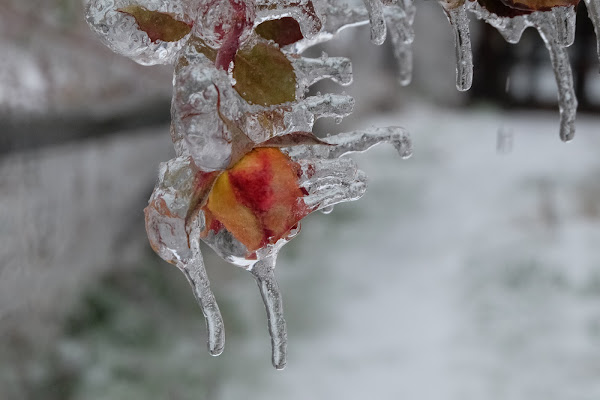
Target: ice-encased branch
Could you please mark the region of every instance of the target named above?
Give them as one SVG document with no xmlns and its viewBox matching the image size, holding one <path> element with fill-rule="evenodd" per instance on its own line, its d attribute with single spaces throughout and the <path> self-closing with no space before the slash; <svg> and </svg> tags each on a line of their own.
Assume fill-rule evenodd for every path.
<svg viewBox="0 0 600 400">
<path fill-rule="evenodd" d="M 207 342 L 209 351 L 211 355 L 216 356 L 220 355 L 224 349 L 225 339 L 225 333 L 223 320 L 217 303 L 210 287 L 210 283 L 205 268 L 200 248 L 200 236 L 201 232 L 199 220 L 197 217 L 191 224 L 191 230 L 189 234 L 189 238 L 192 255 L 191 259 L 178 263 L 178 267 L 183 272 L 193 289 L 194 295 L 198 302 L 205 317 L 208 337 Z"/>
<path fill-rule="evenodd" d="M 250 271 L 256 279 L 266 310 L 268 319 L 268 326 L 272 347 L 272 363 L 275 368 L 280 370 L 285 367 L 287 360 L 287 328 L 283 310 L 282 296 L 274 274 L 276 255 L 260 260 L 253 265 Z"/>
</svg>

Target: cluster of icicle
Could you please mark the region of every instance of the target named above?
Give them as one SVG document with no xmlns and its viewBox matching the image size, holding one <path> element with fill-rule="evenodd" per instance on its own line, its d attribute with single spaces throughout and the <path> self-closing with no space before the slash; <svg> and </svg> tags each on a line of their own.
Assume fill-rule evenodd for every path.
<svg viewBox="0 0 600 400">
<path fill-rule="evenodd" d="M 366 191 L 366 175 L 345 154 L 364 151 L 381 142 L 391 143 L 404 159 L 412 155 L 409 135 L 400 127 L 377 128 L 329 135 L 323 140 L 311 135 L 315 120 L 324 117 L 340 120 L 351 113 L 355 101 L 348 95 L 327 94 L 305 97 L 308 87 L 321 79 L 330 79 L 342 85 L 352 82 L 351 62 L 341 57 L 306 58 L 300 55 L 306 48 L 330 39 L 345 26 L 368 23 L 368 15 L 376 16 L 382 13 L 381 7 L 351 8 L 331 3 L 296 0 L 92 0 L 87 3 L 86 18 L 93 31 L 114 51 L 145 65 L 174 64 L 171 134 L 177 157 L 161 164 L 158 182 L 146 209 L 146 227 L 151 245 L 160 257 L 178 267 L 186 276 L 206 318 L 209 353 L 219 355 L 224 349 L 224 323 L 209 283 L 200 249 L 200 240 L 204 241 L 225 260 L 250 272 L 257 281 L 267 312 L 273 364 L 279 370 L 286 365 L 287 334 L 280 291 L 274 275 L 277 254 L 281 247 L 299 232 L 299 220 L 309 213 L 318 210 L 328 213 L 336 203 L 359 199 Z M 413 11 L 399 5 L 390 7 L 382 14 L 394 24 L 393 35 L 403 44 L 413 40 L 410 25 Z M 283 38 L 281 43 L 259 36 L 257 29 L 263 22 L 285 19 L 285 25 L 271 25 Z M 263 83 L 267 88 L 256 87 L 256 77 L 264 66 L 280 81 Z M 381 44 L 385 36 L 385 23 L 373 28 L 373 40 Z M 245 55 L 239 62 L 249 64 L 243 77 L 237 57 L 243 50 Z M 273 86 L 286 92 L 290 79 L 293 83 L 291 96 L 273 90 Z M 258 223 L 258 227 L 244 226 L 245 221 Z M 274 204 L 269 203 L 260 196 L 276 199 Z M 266 60 L 278 65 L 261 65 Z M 290 35 L 298 38 L 286 42 Z M 300 27 L 294 34 L 294 24 Z"/>
<path fill-rule="evenodd" d="M 497 29 L 509 43 L 518 43 L 526 27 L 533 27 L 538 31 L 549 52 L 558 88 L 558 99 L 560 114 L 560 138 L 564 141 L 569 141 L 574 137 L 577 102 L 573 85 L 573 78 L 566 48 L 573 44 L 575 37 L 576 1 L 566 1 L 545 11 L 537 11 L 509 17 L 501 17 L 489 11 L 476 0 L 441 0 L 440 3 L 454 32 L 456 51 L 456 85 L 458 90 L 465 91 L 471 88 L 473 73 L 473 63 L 470 36 L 468 11 Z M 365 0 L 370 13 L 373 41 L 378 44 L 385 39 L 385 26 L 384 15 L 380 11 L 383 7 L 381 0 Z M 391 36 L 401 67 L 400 73 L 402 85 L 410 82 L 410 65 L 404 65 L 403 61 L 410 62 L 409 40 L 398 39 L 393 26 L 389 23 L 388 28 L 393 31 Z M 600 56 L 600 0 L 585 0 L 589 16 L 593 22 L 598 40 L 598 52 Z M 404 0 L 403 4 L 408 16 L 414 13 L 413 0 Z M 557 4 L 550 1 L 538 1 L 532 3 L 545 4 Z M 488 0 L 503 3 L 508 3 L 508 1 L 496 0 Z M 412 22 L 412 18 L 406 18 L 405 21 Z M 526 4 L 527 0 L 521 2 Z"/>
</svg>

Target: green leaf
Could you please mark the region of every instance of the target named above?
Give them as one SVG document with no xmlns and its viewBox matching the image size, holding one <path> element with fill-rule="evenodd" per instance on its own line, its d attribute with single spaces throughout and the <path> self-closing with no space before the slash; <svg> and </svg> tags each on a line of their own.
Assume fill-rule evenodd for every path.
<svg viewBox="0 0 600 400">
<path fill-rule="evenodd" d="M 117 11 L 127 14 L 133 17 L 141 30 L 147 34 L 152 42 L 156 42 L 159 40 L 167 42 L 174 42 L 181 39 L 190 33 L 192 25 L 176 19 L 171 14 L 155 11 L 151 11 L 139 5 L 132 5 L 117 9 Z"/>
<path fill-rule="evenodd" d="M 272 40 L 282 47 L 288 45 L 292 44 L 302 39 L 303 39 L 299 24 L 293 17 L 285 17 L 279 19 L 266 21 L 257 26 L 255 30 L 258 35 L 268 40 Z"/>
<path fill-rule="evenodd" d="M 240 49 L 235 56 L 233 75 L 236 82 L 235 88 L 242 98 L 251 103 L 267 106 L 290 102 L 295 100 L 296 86 L 296 77 L 291 63 L 287 58 L 277 47 L 263 43 L 259 43 L 250 49 Z"/>
</svg>

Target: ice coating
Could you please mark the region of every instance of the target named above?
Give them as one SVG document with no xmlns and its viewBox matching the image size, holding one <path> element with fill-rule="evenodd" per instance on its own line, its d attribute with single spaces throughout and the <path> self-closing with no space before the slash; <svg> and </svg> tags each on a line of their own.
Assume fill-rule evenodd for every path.
<svg viewBox="0 0 600 400">
<path fill-rule="evenodd" d="M 555 27 L 553 30 L 555 33 L 556 41 L 559 45 L 568 47 L 574 43 L 575 37 L 575 32 L 576 12 L 574 6 L 569 6 L 567 7 L 554 7 L 551 11 L 555 20 Z"/>
<path fill-rule="evenodd" d="M 459 91 L 465 91 L 471 88 L 473 77 L 473 64 L 469 26 L 469 19 L 467 15 L 467 3 L 463 2 L 459 5 L 454 4 L 453 2 L 449 3 L 443 1 L 442 4 L 449 22 L 453 30 L 456 53 L 456 86 Z"/>
<path fill-rule="evenodd" d="M 256 6 L 257 12 L 256 25 L 267 20 L 285 17 L 292 17 L 299 23 L 301 31 L 304 37 L 311 38 L 318 34 L 322 27 L 322 21 L 315 9 L 315 4 L 310 0 L 256 0 Z"/>
<path fill-rule="evenodd" d="M 588 15 L 592 22 L 593 23 L 597 39 L 597 53 L 600 60 L 600 0 L 584 0 L 587 8 Z"/>
<path fill-rule="evenodd" d="M 572 72 L 566 48 L 563 43 L 565 36 L 560 36 L 562 30 L 556 30 L 552 23 L 552 19 L 548 13 L 535 13 L 528 17 L 534 24 L 549 51 L 552 64 L 558 89 L 558 94 L 560 117 L 560 138 L 564 141 L 569 141 L 573 139 L 575 132 L 575 123 L 577 106 L 578 104 L 574 89 Z"/>
<path fill-rule="evenodd" d="M 124 0 L 90 0 L 86 6 L 86 19 L 90 27 L 102 40 L 107 46 L 117 53 L 124 55 L 143 65 L 170 64 L 174 62 L 178 53 L 184 45 L 186 38 L 173 42 L 168 42 L 160 40 L 153 42 L 145 32 L 141 30 L 134 17 L 118 10 L 131 5 L 132 1 Z M 194 14 L 189 2 L 185 0 L 175 0 L 166 2 L 159 0 L 138 0 L 137 4 L 149 10 L 167 13 L 177 20 L 193 25 Z"/>
<path fill-rule="evenodd" d="M 287 361 L 287 329 L 286 322 L 284 318 L 282 296 L 274 274 L 275 262 L 275 256 L 257 262 L 252 268 L 251 271 L 256 280 L 266 309 L 268 321 L 268 327 L 272 345 L 272 363 L 275 368 L 279 370 L 283 369 L 286 365 Z"/>
<path fill-rule="evenodd" d="M 330 79 L 341 85 L 348 85 L 352 83 L 352 64 L 348 58 L 340 57 L 328 57 L 325 52 L 320 58 L 312 58 L 300 57 L 294 60 L 293 63 L 297 76 L 299 76 L 305 88 L 323 79 Z"/>
<path fill-rule="evenodd" d="M 337 159 L 342 156 L 352 153 L 366 151 L 376 145 L 382 143 L 390 143 L 404 160 L 412 156 L 412 144 L 410 135 L 404 128 L 392 126 L 391 127 L 379 128 L 375 127 L 364 130 L 340 133 L 326 137 L 324 141 L 334 146 L 317 146 L 295 147 L 286 149 L 287 153 L 293 158 L 298 159 L 313 157 L 317 157 L 323 159 Z"/>
<path fill-rule="evenodd" d="M 410 0 L 385 6 L 378 0 L 368 1 L 368 8 L 348 9 L 332 3 L 314 3 L 309 0 L 264 1 L 236 0 L 165 1 L 145 0 L 135 3 L 122 0 L 93 0 L 88 4 L 86 17 L 90 26 L 110 48 L 143 64 L 174 63 L 171 135 L 177 157 L 161 164 L 158 180 L 145 211 L 147 233 L 151 246 L 160 257 L 179 268 L 189 282 L 206 319 L 209 353 L 218 356 L 224 349 L 224 323 L 207 277 L 199 241 L 204 241 L 223 259 L 250 272 L 256 280 L 267 311 L 273 365 L 280 370 L 286 365 L 287 335 L 280 290 L 275 277 L 275 262 L 282 247 L 300 232 L 300 221 L 308 214 L 318 210 L 330 211 L 335 204 L 359 199 L 367 189 L 367 177 L 352 160 L 340 156 L 355 151 L 363 151 L 380 142 L 391 142 L 404 158 L 410 154 L 409 138 L 405 130 L 396 127 L 336 134 L 322 141 L 311 133 L 316 119 L 328 117 L 338 121 L 352 112 L 354 100 L 348 95 L 320 94 L 305 98 L 308 87 L 322 79 L 330 79 L 343 86 L 352 83 L 352 66 L 349 59 L 341 57 L 304 58 L 298 53 L 309 46 L 332 37 L 339 30 L 350 25 L 367 23 L 369 13 L 374 21 L 373 40 L 380 44 L 385 38 L 385 18 L 392 24 L 392 39 L 408 46 L 413 40 L 412 24 L 414 9 Z M 269 40 L 254 31 L 262 22 L 283 17 L 295 19 L 302 31 L 280 48 L 277 44 L 278 29 L 290 21 L 270 24 Z M 404 80 L 411 69 L 405 69 Z"/>
<path fill-rule="evenodd" d="M 383 3 L 379 0 L 363 0 L 368 12 L 370 22 L 371 34 L 371 40 L 374 44 L 379 45 L 383 44 L 385 40 L 386 36 L 386 23 L 384 17 Z"/>
<path fill-rule="evenodd" d="M 389 7 L 390 12 L 387 14 L 388 28 L 389 35 L 392 42 L 394 55 L 398 65 L 398 82 L 403 86 L 407 86 L 412 81 L 412 68 L 413 64 L 412 53 L 412 44 L 414 37 L 413 23 L 416 10 L 412 0 L 399 0 L 397 7 Z"/>
<path fill-rule="evenodd" d="M 506 17 L 500 17 L 491 13 L 476 3 L 470 3 L 470 9 L 475 15 L 498 29 L 501 34 L 511 43 L 518 42 L 524 30 L 528 27 L 536 28 L 548 49 L 558 89 L 558 98 L 560 117 L 560 127 L 559 132 L 561 140 L 568 141 L 573 139 L 575 132 L 576 109 L 578 105 L 573 83 L 573 77 L 566 47 L 570 46 L 573 42 L 575 33 L 575 10 L 574 6 L 562 7 L 555 7 L 550 11 L 539 11 L 510 18 Z"/>
<path fill-rule="evenodd" d="M 211 355 L 216 356 L 220 355 L 224 349 L 225 339 L 225 331 L 222 317 L 214 296 L 212 292 L 200 249 L 200 233 L 202 229 L 201 221 L 197 219 L 191 222 L 190 243 L 192 254 L 192 258 L 183 262 L 176 264 L 184 274 L 191 285 L 195 296 L 201 308 L 206 320 L 208 349 Z"/>
</svg>

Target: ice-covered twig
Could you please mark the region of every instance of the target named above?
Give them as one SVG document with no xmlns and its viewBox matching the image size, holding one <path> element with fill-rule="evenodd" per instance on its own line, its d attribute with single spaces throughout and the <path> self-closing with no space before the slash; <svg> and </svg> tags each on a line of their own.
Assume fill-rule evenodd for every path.
<svg viewBox="0 0 600 400">
<path fill-rule="evenodd" d="M 200 249 L 200 238 L 201 232 L 199 219 L 197 217 L 191 224 L 191 230 L 189 234 L 189 240 L 192 253 L 192 258 L 183 262 L 179 262 L 177 265 L 184 274 L 192 287 L 195 296 L 201 308 L 206 320 L 208 343 L 208 348 L 211 355 L 216 356 L 220 355 L 224 349 L 225 339 L 225 333 L 223 320 L 218 306 L 213 293 L 210 287 L 210 283 L 205 268 L 202 255 Z"/>
<path fill-rule="evenodd" d="M 314 157 L 329 159 L 335 159 L 347 154 L 357 152 L 363 152 L 380 143 L 388 143 L 392 144 L 402 158 L 409 158 L 412 154 L 412 145 L 410 134 L 404 128 L 392 126 L 391 127 L 375 128 L 335 134 L 322 139 L 326 142 L 335 146 L 307 146 L 288 148 L 288 153 L 292 158 L 299 159 L 308 159 Z"/>
<path fill-rule="evenodd" d="M 307 159 L 299 160 L 298 163 L 302 168 L 303 172 L 299 181 L 299 185 L 305 189 L 309 194 L 303 198 L 303 202 L 309 207 L 315 209 L 327 209 L 336 204 L 343 202 L 357 200 L 365 193 L 367 186 L 367 178 L 364 172 L 358 169 L 355 162 L 349 158 L 342 158 L 340 159 Z"/>
<path fill-rule="evenodd" d="M 324 79 L 330 79 L 339 84 L 344 85 L 348 85 L 352 83 L 352 65 L 350 59 L 343 57 L 328 57 L 324 52 L 321 58 L 312 58 L 300 57 L 293 60 L 293 65 L 297 75 L 298 80 L 302 81 L 304 87 L 308 87 L 317 82 Z"/>
<path fill-rule="evenodd" d="M 409 133 L 403 127 L 393 127 L 376 128 L 339 134 L 326 138 L 326 142 L 337 145 L 332 147 L 328 147 L 329 153 L 327 158 L 336 158 L 349 153 L 356 152 L 363 152 L 380 143 L 389 143 L 393 145 L 402 158 L 409 158 L 412 154 L 412 144 Z"/>
<path fill-rule="evenodd" d="M 313 114 L 315 119 L 330 117 L 337 118 L 342 118 L 348 115 L 352 112 L 354 105 L 354 100 L 350 95 L 326 94 L 324 95 L 320 95 L 308 97 L 303 101 L 303 105 L 307 108 L 307 110 Z"/>
<path fill-rule="evenodd" d="M 275 278 L 274 271 L 276 259 L 276 254 L 256 262 L 250 270 L 256 280 L 267 312 L 269 333 L 271 338 L 272 350 L 272 363 L 275 368 L 281 370 L 286 366 L 287 358 L 287 327 L 283 312 L 282 296 L 277 282 Z"/>
</svg>

